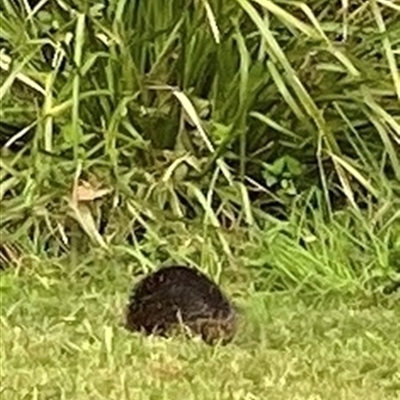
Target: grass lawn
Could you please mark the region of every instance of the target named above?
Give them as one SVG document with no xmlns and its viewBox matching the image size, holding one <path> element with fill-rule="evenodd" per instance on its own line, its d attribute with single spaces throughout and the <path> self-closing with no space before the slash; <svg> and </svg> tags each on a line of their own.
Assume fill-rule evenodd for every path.
<svg viewBox="0 0 400 400">
<path fill-rule="evenodd" d="M 147 338 L 127 332 L 120 326 L 122 309 L 131 284 L 128 272 L 109 265 L 105 268 L 98 267 L 70 270 L 45 263 L 37 267 L 30 267 L 23 270 L 2 272 L 1 279 L 1 394 L 3 400 L 44 399 L 139 399 L 364 399 L 397 399 L 400 393 L 399 352 L 400 337 L 399 320 L 399 297 L 369 296 L 365 295 L 345 298 L 331 294 L 305 297 L 294 293 L 267 293 L 246 291 L 233 296 L 241 311 L 241 327 L 234 342 L 224 347 L 210 347 L 196 340 Z M 234 288 L 224 285 L 227 292 L 234 295 Z"/>
</svg>

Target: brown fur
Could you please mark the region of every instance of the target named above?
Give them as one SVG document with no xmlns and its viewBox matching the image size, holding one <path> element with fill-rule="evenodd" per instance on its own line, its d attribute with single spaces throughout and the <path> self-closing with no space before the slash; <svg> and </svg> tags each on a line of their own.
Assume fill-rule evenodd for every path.
<svg viewBox="0 0 400 400">
<path fill-rule="evenodd" d="M 135 287 L 126 310 L 126 328 L 132 331 L 142 331 L 148 334 L 168 336 L 180 326 L 184 326 L 192 333 L 201 336 L 204 341 L 210 344 L 217 342 L 227 343 L 233 339 L 236 331 L 236 314 L 231 304 L 215 283 L 199 271 L 183 266 L 173 266 L 162 268 L 141 280 Z"/>
</svg>

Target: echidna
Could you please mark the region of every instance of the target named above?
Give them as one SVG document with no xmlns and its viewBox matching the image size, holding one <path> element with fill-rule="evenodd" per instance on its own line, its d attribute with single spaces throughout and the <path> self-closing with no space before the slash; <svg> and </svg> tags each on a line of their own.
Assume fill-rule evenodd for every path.
<svg viewBox="0 0 400 400">
<path fill-rule="evenodd" d="M 163 267 L 157 271 L 148 275 L 139 282 L 134 289 L 129 301 L 126 311 L 126 328 L 132 331 L 141 331 L 147 334 L 167 336 L 175 329 L 180 326 L 185 326 L 193 333 L 201 336 L 206 343 L 211 344 L 216 342 L 227 343 L 232 340 L 236 330 L 236 313 L 231 304 L 215 283 L 199 271 L 185 266 Z"/>
</svg>

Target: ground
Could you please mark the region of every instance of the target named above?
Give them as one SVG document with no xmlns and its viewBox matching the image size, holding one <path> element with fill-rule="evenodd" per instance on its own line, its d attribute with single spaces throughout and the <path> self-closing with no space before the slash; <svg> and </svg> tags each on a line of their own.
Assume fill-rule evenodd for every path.
<svg viewBox="0 0 400 400">
<path fill-rule="evenodd" d="M 141 399 L 278 399 L 398 399 L 400 394 L 399 350 L 400 338 L 399 319 L 400 315 L 399 296 L 365 295 L 344 296 L 337 294 L 304 295 L 293 292 L 255 292 L 251 290 L 237 292 L 228 284 L 223 288 L 233 296 L 240 311 L 240 328 L 235 341 L 224 347 L 211 347 L 197 340 L 150 338 L 128 332 L 121 326 L 122 312 L 132 282 L 127 271 L 116 268 L 95 267 L 91 270 L 65 269 L 58 265 L 44 265 L 1 273 L 1 394 L 3 400 L 50 399 L 98 400 Z"/>
</svg>

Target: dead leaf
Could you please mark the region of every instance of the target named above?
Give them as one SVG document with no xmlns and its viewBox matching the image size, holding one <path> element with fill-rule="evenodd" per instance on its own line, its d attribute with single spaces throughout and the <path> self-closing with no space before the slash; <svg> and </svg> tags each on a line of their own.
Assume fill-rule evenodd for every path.
<svg viewBox="0 0 400 400">
<path fill-rule="evenodd" d="M 83 180 L 80 180 L 78 185 L 74 187 L 73 196 L 73 202 L 77 203 L 80 202 L 86 202 L 95 200 L 104 196 L 111 192 L 113 190 L 102 188 L 104 189 L 97 188 L 92 185 L 88 182 Z"/>
</svg>

